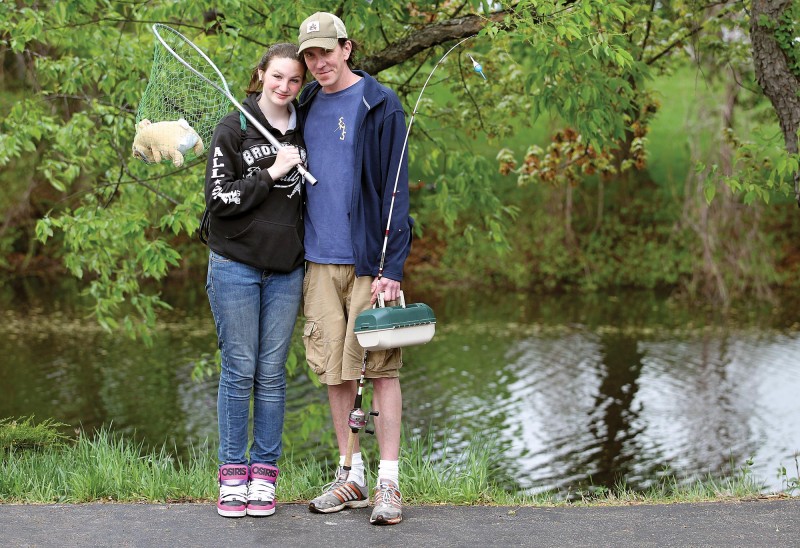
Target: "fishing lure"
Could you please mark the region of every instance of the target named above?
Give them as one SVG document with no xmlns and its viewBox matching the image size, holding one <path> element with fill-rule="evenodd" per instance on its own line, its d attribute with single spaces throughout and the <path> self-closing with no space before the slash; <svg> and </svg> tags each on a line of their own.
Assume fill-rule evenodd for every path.
<svg viewBox="0 0 800 548">
<path fill-rule="evenodd" d="M 483 72 L 483 69 L 481 65 L 469 54 L 468 55 L 473 64 L 474 71 L 478 73 L 486 80 L 487 78 Z"/>
</svg>

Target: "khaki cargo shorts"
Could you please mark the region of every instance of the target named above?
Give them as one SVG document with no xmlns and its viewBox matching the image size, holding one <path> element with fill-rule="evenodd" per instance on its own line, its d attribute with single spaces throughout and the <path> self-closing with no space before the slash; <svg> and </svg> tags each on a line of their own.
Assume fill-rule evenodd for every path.
<svg viewBox="0 0 800 548">
<path fill-rule="evenodd" d="M 323 384 L 330 385 L 340 384 L 344 381 L 359 379 L 365 349 L 359 345 L 354 330 L 356 316 L 361 312 L 370 308 L 372 276 L 356 277 L 354 265 L 321 264 L 308 262 L 303 287 L 305 324 L 303 334 L 307 362 Z M 398 377 L 402 361 L 402 349 L 369 351 L 365 378 L 383 378 Z"/>
</svg>

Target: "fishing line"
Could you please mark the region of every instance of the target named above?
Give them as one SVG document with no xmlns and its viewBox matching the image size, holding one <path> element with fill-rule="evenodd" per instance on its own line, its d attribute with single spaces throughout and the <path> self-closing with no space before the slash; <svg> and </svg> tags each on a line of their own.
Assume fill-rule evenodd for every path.
<svg viewBox="0 0 800 548">
<path fill-rule="evenodd" d="M 429 74 L 421 90 L 412 112 L 404 139 L 399 162 L 392 193 L 392 198 L 388 215 L 388 220 L 379 264 L 378 279 L 382 278 L 388 239 L 396 194 L 403 161 L 411 129 L 414 121 L 423 95 L 433 75 L 438 68 L 445 60 L 449 54 L 463 43 L 478 35 L 471 35 L 459 41 L 446 52 L 439 60 Z M 473 69 L 486 79 L 481 66 L 470 56 L 473 62 Z"/>
</svg>

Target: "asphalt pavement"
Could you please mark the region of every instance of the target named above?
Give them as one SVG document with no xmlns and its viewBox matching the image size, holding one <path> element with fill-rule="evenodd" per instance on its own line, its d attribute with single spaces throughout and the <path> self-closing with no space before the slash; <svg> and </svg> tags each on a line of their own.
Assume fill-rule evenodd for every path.
<svg viewBox="0 0 800 548">
<path fill-rule="evenodd" d="M 672 546 L 781 547 L 800 546 L 800 497 L 729 502 L 577 507 L 415 506 L 404 507 L 404 522 L 393 526 L 369 525 L 370 508 L 348 510 L 330 515 L 311 514 L 304 504 L 279 504 L 273 516 L 261 518 L 223 518 L 216 515 L 215 504 L 129 504 L 113 503 L 30 505 L 0 504 L 0 547 L 57 547 L 254 546 L 349 548 L 362 547 L 560 546 L 579 547 L 583 546 L 668 547 Z"/>
</svg>

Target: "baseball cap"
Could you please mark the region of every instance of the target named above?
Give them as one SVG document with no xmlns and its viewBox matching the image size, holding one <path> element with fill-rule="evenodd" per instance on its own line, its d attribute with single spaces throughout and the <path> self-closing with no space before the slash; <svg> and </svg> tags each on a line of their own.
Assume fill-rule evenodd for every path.
<svg viewBox="0 0 800 548">
<path fill-rule="evenodd" d="M 339 39 L 348 37 L 345 25 L 339 17 L 327 12 L 317 12 L 306 19 L 300 24 L 298 41 L 299 47 L 299 52 L 312 47 L 319 47 L 327 50 L 331 50 L 335 49 Z"/>
</svg>

